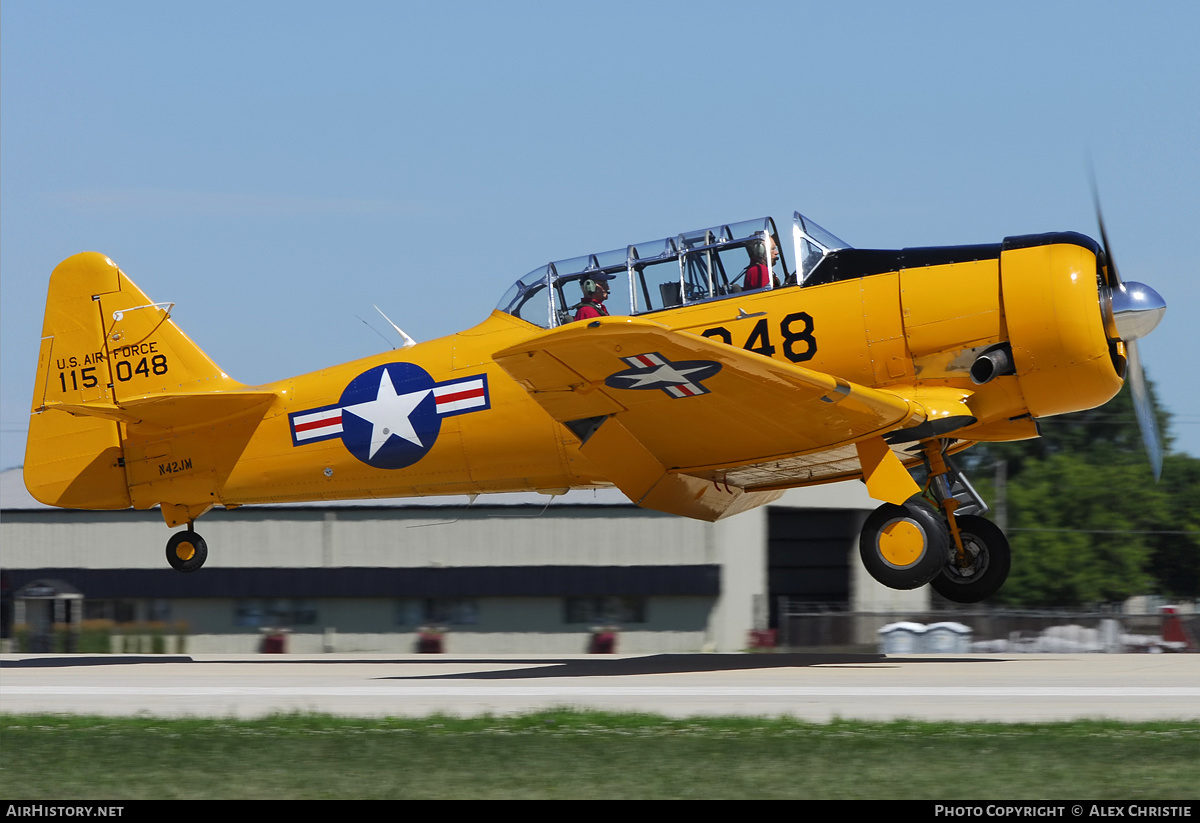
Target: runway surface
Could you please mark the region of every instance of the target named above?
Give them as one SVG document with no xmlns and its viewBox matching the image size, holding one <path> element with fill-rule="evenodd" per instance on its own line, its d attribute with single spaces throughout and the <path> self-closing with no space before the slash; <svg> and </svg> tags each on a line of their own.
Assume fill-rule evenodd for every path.
<svg viewBox="0 0 1200 823">
<path fill-rule="evenodd" d="M 789 715 L 821 723 L 836 717 L 879 720 L 899 718 L 1017 722 L 1096 718 L 1128 720 L 1200 719 L 1200 655 L 987 655 L 890 657 L 867 654 L 718 654 L 622 656 L 371 656 L 359 655 L 151 656 L 0 655 L 0 712 L 118 715 L 252 717 L 281 712 L 318 712 L 363 717 L 395 716 L 507 714 L 567 706 L 674 715 Z"/>
</svg>

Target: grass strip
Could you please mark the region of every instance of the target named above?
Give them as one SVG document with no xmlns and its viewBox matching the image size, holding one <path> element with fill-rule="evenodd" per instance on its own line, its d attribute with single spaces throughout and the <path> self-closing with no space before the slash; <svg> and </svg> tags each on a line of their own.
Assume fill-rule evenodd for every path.
<svg viewBox="0 0 1200 823">
<path fill-rule="evenodd" d="M 563 710 L 515 716 L 365 719 L 303 714 L 273 716 L 257 720 L 128 718 L 0 714 L 0 796 L 9 799 L 561 799 L 618 798 L 691 799 L 803 798 L 808 799 L 1047 800 L 1085 799 L 1158 800 L 1200 798 L 1200 723 L 1078 721 L 1052 724 L 1015 724 L 836 721 L 820 725 L 791 719 L 730 717 L 671 719 L 657 716 Z"/>
</svg>

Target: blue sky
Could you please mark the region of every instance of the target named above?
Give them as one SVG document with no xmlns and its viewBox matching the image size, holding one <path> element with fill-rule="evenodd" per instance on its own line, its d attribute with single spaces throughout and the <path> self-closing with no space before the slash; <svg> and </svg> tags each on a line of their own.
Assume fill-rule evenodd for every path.
<svg viewBox="0 0 1200 823">
<path fill-rule="evenodd" d="M 21 464 L 47 278 L 57 262 L 81 250 L 101 251 L 113 258 L 154 300 L 176 302 L 175 320 L 233 377 L 253 385 L 374 353 L 386 344 L 357 318 L 385 328 L 370 306 L 377 304 L 418 341 L 451 333 L 483 319 L 517 276 L 552 260 L 768 214 L 785 221 L 797 208 L 855 246 L 867 247 L 997 242 L 1007 235 L 1057 230 L 1096 234 L 1087 170 L 1090 156 L 1100 183 L 1110 239 L 1124 278 L 1150 282 L 1169 302 L 1165 320 L 1140 348 L 1181 449 L 1200 457 L 1200 380 L 1195 373 L 1200 274 L 1194 247 L 1200 224 L 1200 4 L 1189 2 L 708 3 L 400 2 L 88 2 L 4 0 L 0 22 L 0 468 Z"/>
</svg>

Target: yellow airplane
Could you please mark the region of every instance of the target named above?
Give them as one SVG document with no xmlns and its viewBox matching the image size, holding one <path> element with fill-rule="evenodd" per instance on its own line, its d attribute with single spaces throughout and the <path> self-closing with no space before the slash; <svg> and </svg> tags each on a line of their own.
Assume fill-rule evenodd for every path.
<svg viewBox="0 0 1200 823">
<path fill-rule="evenodd" d="M 167 541 L 166 558 L 181 573 L 201 568 L 208 551 L 193 522 L 213 507 L 300 501 L 616 487 L 641 507 L 711 521 L 768 503 L 790 488 L 860 477 L 881 505 L 863 525 L 859 552 L 868 571 L 886 586 L 905 590 L 927 584 L 958 602 L 976 602 L 1000 588 L 1011 565 L 1007 541 L 950 457 L 973 443 L 1038 437 L 1037 418 L 1097 407 L 1115 395 L 1126 377 L 1132 381 L 1157 477 L 1162 458 L 1134 341 L 1154 329 L 1166 306 L 1152 288 L 1121 280 L 1104 246 L 1075 232 L 1012 237 L 996 244 L 895 250 L 856 250 L 797 212 L 788 239 L 768 216 L 543 265 L 516 282 L 488 318 L 464 332 L 348 363 L 257 387 L 230 379 L 171 319 L 172 304 L 153 302 L 105 255 L 85 252 L 60 263 L 50 278 L 24 472 L 29 493 L 48 505 L 85 509 L 160 508 L 168 527 L 186 526 Z"/>
</svg>

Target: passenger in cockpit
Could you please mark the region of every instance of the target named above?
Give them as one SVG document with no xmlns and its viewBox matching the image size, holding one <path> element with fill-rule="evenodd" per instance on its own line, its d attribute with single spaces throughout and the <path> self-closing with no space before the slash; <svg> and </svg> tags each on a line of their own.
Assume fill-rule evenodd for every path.
<svg viewBox="0 0 1200 823">
<path fill-rule="evenodd" d="M 771 269 L 779 257 L 779 253 L 772 239 L 768 237 L 767 241 L 755 240 L 748 244 L 747 251 L 750 257 L 750 264 L 744 272 L 743 289 L 748 290 L 764 288 L 773 283 L 775 287 L 779 286 L 778 278 L 772 276 Z M 770 264 L 767 263 L 767 246 L 770 246 Z"/>
<path fill-rule="evenodd" d="M 598 274 L 593 277 L 581 280 L 580 285 L 583 292 L 583 300 L 575 307 L 577 310 L 573 319 L 577 321 L 604 316 L 608 316 L 609 312 L 603 304 L 609 295 L 608 281 L 612 279 L 612 275 L 604 274 Z"/>
</svg>

